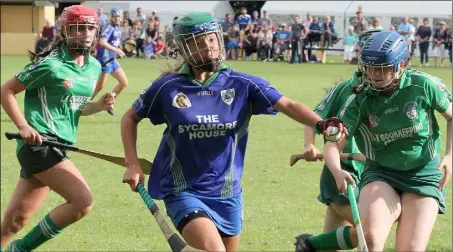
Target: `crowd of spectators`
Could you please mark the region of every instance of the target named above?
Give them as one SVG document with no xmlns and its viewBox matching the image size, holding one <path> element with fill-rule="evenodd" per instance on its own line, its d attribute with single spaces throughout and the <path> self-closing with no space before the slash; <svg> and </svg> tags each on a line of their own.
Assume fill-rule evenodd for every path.
<svg viewBox="0 0 453 252">
<path fill-rule="evenodd" d="M 289 61 L 289 63 L 316 62 L 320 61 L 312 51 L 320 48 L 329 49 L 342 40 L 343 48 L 343 58 L 345 64 L 353 63 L 353 58 L 357 56 L 358 34 L 371 29 L 383 29 L 378 19 L 374 18 L 369 22 L 364 18 L 363 9 L 359 6 L 356 12 L 356 17 L 352 20 L 343 37 L 338 36 L 335 25 L 330 16 L 324 17 L 322 23 L 318 17 L 307 13 L 304 18 L 294 15 L 292 23 L 274 23 L 267 11 L 263 10 L 261 16 L 257 10 L 251 11 L 251 16 L 246 8 L 241 8 L 241 14 L 236 17 L 226 14 L 224 20 L 221 21 L 222 32 L 226 51 L 226 58 L 233 60 Z M 121 27 L 122 33 L 121 41 L 123 46 L 128 42 L 134 41 L 137 50 L 128 53 L 128 57 L 140 57 L 148 59 L 157 58 L 162 55 L 172 55 L 175 47 L 175 42 L 171 36 L 171 27 L 166 26 L 162 29 L 156 9 L 151 14 L 148 18 L 140 7 L 136 9 L 135 18 L 131 18 L 127 9 L 123 13 L 123 19 Z M 439 27 L 433 31 L 428 18 L 424 18 L 421 26 L 417 27 L 414 20 L 404 16 L 398 25 L 388 27 L 407 37 L 411 58 L 417 48 L 420 52 L 420 66 L 429 66 L 429 54 L 433 60 L 433 66 L 437 67 L 440 59 L 440 67 L 445 66 L 444 61 L 448 56 L 451 66 L 452 50 L 452 36 L 451 27 L 446 27 L 446 21 L 439 21 Z M 59 31 L 58 15 L 54 24 L 48 19 L 39 36 L 36 45 L 35 51 L 39 52 L 49 46 Z M 101 30 L 108 24 L 109 17 L 103 9 L 99 8 L 98 13 Z M 162 39 L 164 28 L 169 33 Z"/>
</svg>

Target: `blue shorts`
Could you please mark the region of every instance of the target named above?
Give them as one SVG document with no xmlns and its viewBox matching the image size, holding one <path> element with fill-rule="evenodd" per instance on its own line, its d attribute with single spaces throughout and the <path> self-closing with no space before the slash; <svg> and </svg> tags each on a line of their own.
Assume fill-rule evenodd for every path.
<svg viewBox="0 0 453 252">
<path fill-rule="evenodd" d="M 227 49 L 238 48 L 239 48 L 239 42 L 237 41 L 232 41 L 227 44 Z"/>
<path fill-rule="evenodd" d="M 163 199 L 165 204 L 167 213 L 176 228 L 183 218 L 196 211 L 200 212 L 201 211 L 205 213 L 213 222 L 220 231 L 227 235 L 232 236 L 240 234 L 242 229 L 243 210 L 242 205 L 242 192 L 238 195 L 226 198 L 216 197 L 208 197 L 200 196 L 187 192 L 183 192 L 176 196 L 170 196 Z"/>
<path fill-rule="evenodd" d="M 106 64 L 108 65 L 102 67 L 102 72 L 105 73 L 109 73 L 113 72 L 117 69 L 121 67 L 117 61 L 116 59 L 111 61 L 110 62 Z M 100 60 L 98 59 L 99 63 L 100 62 L 102 66 L 107 60 Z"/>
</svg>

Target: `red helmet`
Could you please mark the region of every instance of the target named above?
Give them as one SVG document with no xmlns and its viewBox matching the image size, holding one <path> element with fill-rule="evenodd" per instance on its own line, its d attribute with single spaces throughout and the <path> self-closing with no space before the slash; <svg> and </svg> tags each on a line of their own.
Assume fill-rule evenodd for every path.
<svg viewBox="0 0 453 252">
<path fill-rule="evenodd" d="M 78 54 L 82 54 L 86 55 L 90 52 L 96 40 L 99 28 L 98 23 L 98 16 L 96 12 L 90 8 L 82 5 L 73 5 L 64 9 L 60 17 L 61 34 L 68 49 Z M 72 37 L 70 31 L 75 31 L 74 28 L 76 29 L 77 33 L 81 35 L 82 37 L 73 33 Z M 81 42 L 80 40 L 85 40 L 85 42 Z M 88 29 L 92 32 L 87 32 Z"/>
<path fill-rule="evenodd" d="M 82 5 L 75 5 L 68 7 L 64 8 L 64 9 L 60 17 L 60 24 L 62 28 L 68 24 L 85 24 L 98 25 L 98 16 L 96 12 L 90 8 L 87 7 Z"/>
</svg>

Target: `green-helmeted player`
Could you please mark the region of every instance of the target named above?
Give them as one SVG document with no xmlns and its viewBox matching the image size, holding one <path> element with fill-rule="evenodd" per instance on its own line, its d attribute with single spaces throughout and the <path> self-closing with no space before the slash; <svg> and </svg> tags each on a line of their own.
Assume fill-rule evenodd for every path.
<svg viewBox="0 0 453 252">
<path fill-rule="evenodd" d="M 352 248 L 352 244 L 338 242 L 339 239 L 349 240 L 348 236 L 355 235 L 350 229 L 353 224 L 352 212 L 349 203 L 349 198 L 337 190 L 335 179 L 325 164 L 320 177 L 320 193 L 318 197 L 319 201 L 327 206 L 323 231 L 328 232 L 334 230 L 332 234 L 328 234 L 320 236 L 310 236 L 308 239 L 312 247 L 318 250 L 331 249 L 348 249 Z M 327 118 L 336 117 L 343 105 L 350 99 L 354 99 L 354 89 L 360 85 L 360 74 L 354 72 L 352 77 L 335 85 L 329 89 L 319 104 L 317 104 L 313 110 L 323 118 Z M 304 159 L 309 162 L 317 161 L 317 156 L 320 152 L 315 146 L 315 132 L 313 128 L 309 127 L 305 127 L 304 134 Z M 341 168 L 350 173 L 356 183 L 359 183 L 361 175 L 365 166 L 364 162 L 346 160 L 341 162 Z M 342 152 L 349 153 L 359 153 L 365 146 L 362 135 L 358 135 L 350 140 Z M 361 49 L 367 39 L 373 34 L 381 31 L 379 30 L 371 30 L 360 34 L 359 39 L 358 48 Z M 303 234 L 296 238 L 296 251 L 303 248 L 298 248 L 299 244 L 309 237 Z M 324 238 L 329 235 L 334 238 L 330 240 Z M 356 188 L 356 194 L 358 198 L 358 188 Z M 336 228 L 340 228 L 337 232 Z M 324 143 L 328 142 L 325 139 Z"/>
<path fill-rule="evenodd" d="M 32 62 L 3 85 L 1 89 L 1 105 L 16 126 L 23 140 L 17 140 L 17 157 L 21 166 L 20 177 L 1 222 L 1 247 L 4 248 L 8 243 L 7 251 L 31 251 L 58 234 L 66 227 L 77 221 L 89 213 L 92 207 L 92 194 L 84 178 L 75 166 L 68 158 L 65 151 L 56 148 L 41 146 L 43 138 L 68 144 L 76 143 L 78 125 L 80 116 L 85 116 L 113 108 L 115 98 L 108 92 L 97 103 L 90 100 L 101 72 L 101 64 L 89 54 L 98 33 L 98 17 L 95 11 L 85 6 L 74 5 L 64 9 L 60 17 L 61 33 L 49 50 L 38 55 L 30 53 Z M 50 190 L 52 190 L 62 196 L 67 202 L 56 207 L 22 238 L 9 243 L 14 236 L 26 225 L 43 202 Z M 15 95 L 25 90 L 24 107 L 24 115 L 20 110 Z"/>
<path fill-rule="evenodd" d="M 425 251 L 438 213 L 445 213 L 445 186 L 451 176 L 452 150 L 452 95 L 441 80 L 428 74 L 406 68 L 409 56 L 405 38 L 397 33 L 390 31 L 382 31 L 371 36 L 366 42 L 361 53 L 359 71 L 363 74 L 361 82 L 362 87 L 352 100 L 348 101 L 339 112 L 338 116 L 347 126 L 349 133 L 348 137 L 338 143 L 328 142 L 324 149 L 325 162 L 335 178 L 338 190 L 346 193 L 347 183 L 355 184 L 351 175 L 341 169 L 339 154 L 351 139 L 362 131 L 367 135 L 364 153 L 369 160 L 358 185 L 360 189 L 359 206 L 362 226 L 369 251 L 383 251 L 386 240 L 394 223 L 398 223 L 395 246 L 395 251 Z M 435 111 L 439 112 L 447 121 L 447 131 L 445 156 L 441 157 L 441 139 L 439 126 L 435 116 Z M 357 245 L 357 237 L 350 237 L 350 244 Z M 308 247 L 303 251 L 312 251 Z"/>
</svg>

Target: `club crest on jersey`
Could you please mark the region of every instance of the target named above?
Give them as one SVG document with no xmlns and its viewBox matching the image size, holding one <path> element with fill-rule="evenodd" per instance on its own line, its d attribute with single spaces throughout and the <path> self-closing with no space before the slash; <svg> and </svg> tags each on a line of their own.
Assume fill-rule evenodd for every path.
<svg viewBox="0 0 453 252">
<path fill-rule="evenodd" d="M 412 120 L 416 119 L 417 117 L 417 104 L 414 102 L 410 102 L 405 105 L 405 112 L 408 118 Z"/>
<path fill-rule="evenodd" d="M 71 77 L 66 78 L 63 82 L 64 86 L 69 89 L 73 87 L 74 85 L 74 79 Z"/>
<path fill-rule="evenodd" d="M 234 100 L 235 96 L 235 89 L 233 88 L 234 89 L 221 90 L 221 98 L 225 104 L 226 103 L 227 105 L 231 105 Z"/>
<path fill-rule="evenodd" d="M 184 93 L 181 92 L 177 94 L 173 99 L 172 105 L 177 108 L 187 108 L 191 107 L 191 103 L 189 99 Z"/>
<path fill-rule="evenodd" d="M 370 128 L 371 127 L 376 127 L 378 123 L 379 119 L 377 115 L 375 114 L 370 115 L 368 118 Z"/>
<path fill-rule="evenodd" d="M 441 91 L 445 92 L 447 89 L 445 85 L 446 84 L 440 83 L 438 83 L 438 86 Z"/>
</svg>

